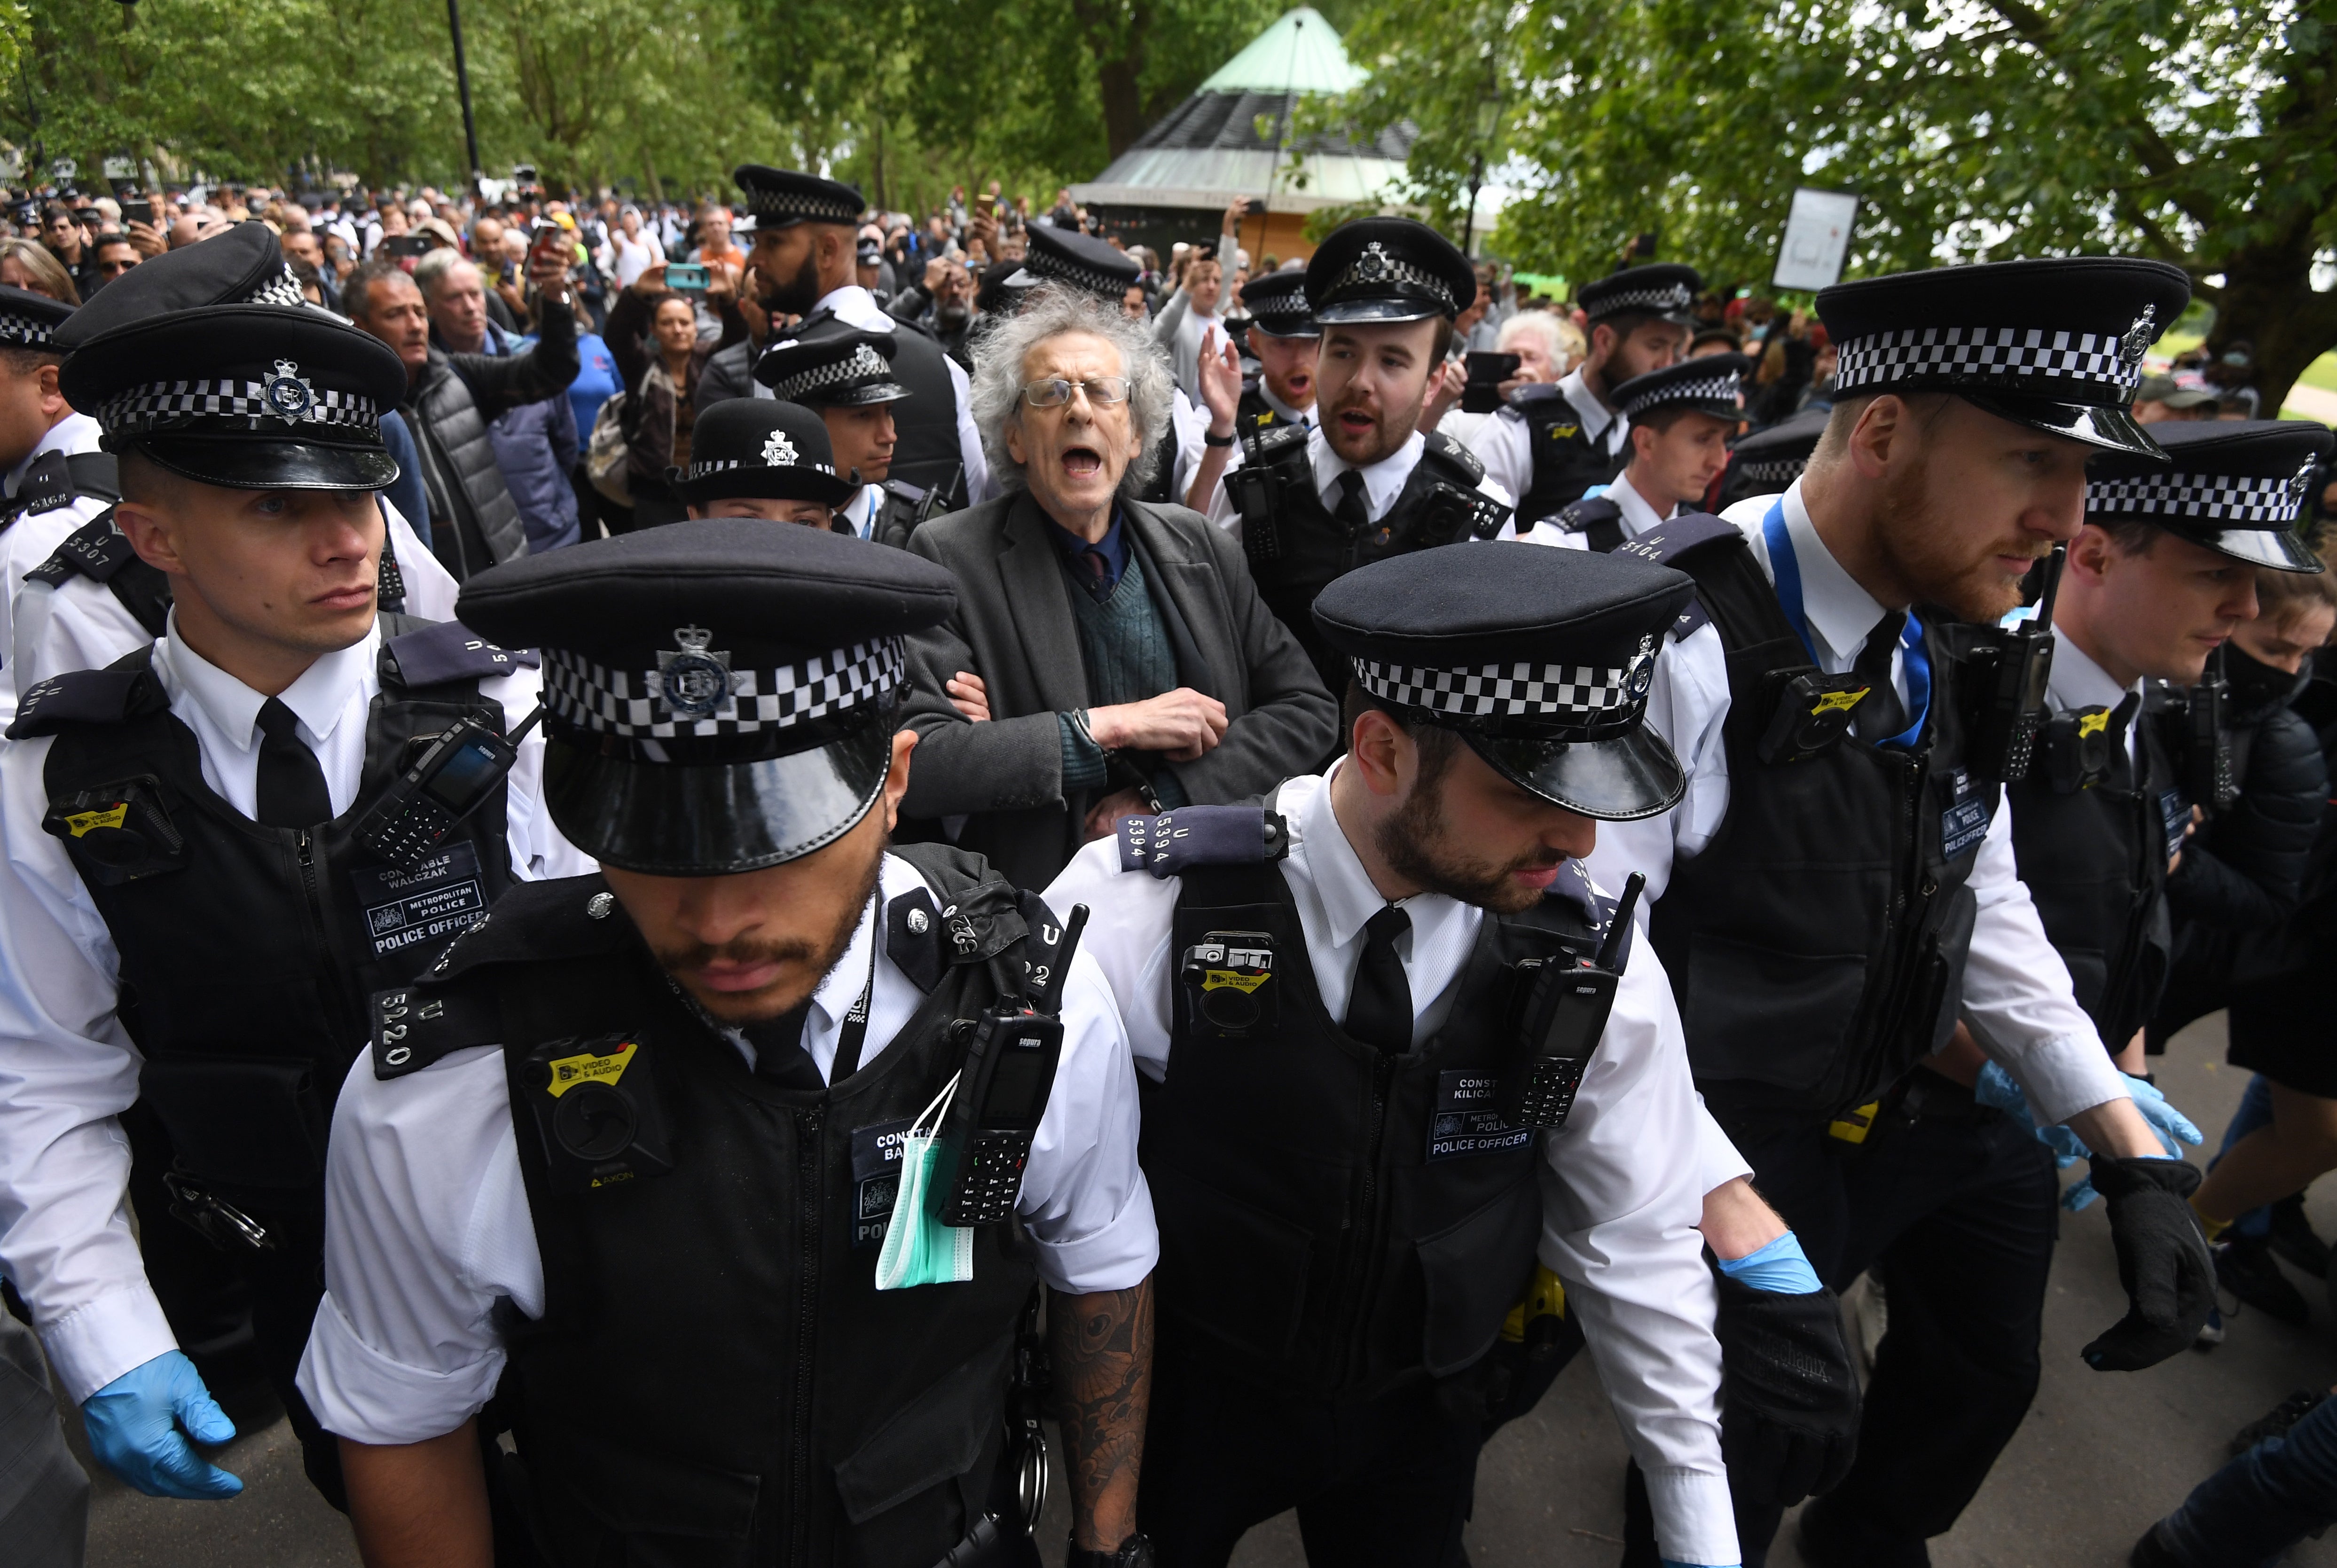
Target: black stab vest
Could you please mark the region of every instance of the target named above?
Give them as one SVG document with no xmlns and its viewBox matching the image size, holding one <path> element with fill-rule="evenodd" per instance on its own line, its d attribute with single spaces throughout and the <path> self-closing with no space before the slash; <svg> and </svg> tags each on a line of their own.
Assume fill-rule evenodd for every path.
<svg viewBox="0 0 2337 1568">
<path fill-rule="evenodd" d="M 1510 398 L 1510 407 L 1523 417 L 1529 435 L 1532 466 L 1531 480 L 1517 508 L 1521 527 L 1552 515 L 1580 498 L 1591 486 L 1610 483 L 1625 467 L 1628 444 L 1610 455 L 1603 433 L 1594 436 L 1582 426 L 1580 415 L 1558 387 L 1539 385 L 1521 388 Z"/>
<path fill-rule="evenodd" d="M 1422 456 L 1390 508 L 1377 522 L 1352 534 L 1322 502 L 1308 457 L 1308 432 L 1305 426 L 1283 425 L 1248 442 L 1245 461 L 1270 467 L 1274 475 L 1276 554 L 1268 558 L 1248 534 L 1250 522 L 1244 517 L 1247 555 L 1261 598 L 1308 653 L 1328 691 L 1343 693 L 1351 677 L 1349 662 L 1324 642 L 1311 617 L 1311 605 L 1323 588 L 1349 571 L 1386 557 L 1455 542 L 1450 523 L 1432 523 L 1429 514 L 1441 491 L 1456 491 L 1473 505 L 1483 469 L 1473 456 L 1440 433 L 1430 432 Z"/>
<path fill-rule="evenodd" d="M 897 323 L 893 335 L 895 346 L 891 375 L 911 396 L 892 405 L 897 443 L 889 475 L 925 490 L 937 485 L 953 487 L 943 509 L 966 505 L 970 476 L 960 475 L 963 461 L 958 429 L 956 392 L 944 351 L 930 336 L 910 323 Z"/>
<path fill-rule="evenodd" d="M 955 1020 L 974 1017 L 998 995 L 995 965 L 1017 959 L 1030 907 L 977 858 L 938 845 L 901 849 L 930 885 L 887 906 L 887 960 L 928 987 L 914 1019 L 860 1070 L 824 1091 L 790 1091 L 757 1076 L 665 980 L 619 906 L 592 916 L 600 877 L 523 886 L 401 1002 L 417 1017 L 435 1002 L 468 1030 L 424 1045 L 429 1058 L 468 1043 L 503 1043 L 520 1162 L 544 1271 L 543 1317 L 503 1316 L 509 1366 L 498 1401 L 513 1423 L 542 1535 L 558 1568 L 609 1563 L 929 1566 L 965 1537 L 986 1499 L 1001 1445 L 1016 1327 L 1037 1278 L 1018 1225 L 977 1228 L 971 1280 L 878 1292 L 874 1274 L 895 1181 L 884 1156 L 964 1060 Z M 637 1046 L 619 1084 L 656 1105 L 670 1170 L 586 1190 L 554 1176 L 524 1063 L 542 1044 L 617 1035 Z M 944 957 L 944 911 L 965 915 L 978 945 Z M 923 912 L 928 963 L 911 957 L 909 907 Z"/>
<path fill-rule="evenodd" d="M 1236 433 L 1240 436 L 1254 436 L 1292 423 L 1276 411 L 1266 399 L 1260 391 L 1256 377 L 1245 379 L 1244 390 L 1237 404 L 1236 418 Z"/>
<path fill-rule="evenodd" d="M 2036 905 L 2047 936 L 2068 967 L 2076 999 L 2093 1020 L 2107 1049 L 2118 1052 L 2154 1012 L 2168 972 L 2173 937 L 2165 891 L 2168 854 L 2180 841 L 2180 823 L 2169 832 L 2170 815 L 2188 819 L 2154 723 L 2137 713 L 2143 765 L 2139 778 L 2124 744 L 2115 747 L 2107 779 L 2068 792 L 2055 789 L 2041 755 L 2024 779 L 2007 787 L 2019 871 Z"/>
<path fill-rule="evenodd" d="M 348 812 L 303 829 L 267 828 L 241 815 L 206 784 L 196 735 L 171 713 L 146 647 L 103 671 L 56 678 L 34 687 L 11 735 L 55 734 L 44 771 L 53 822 L 120 953 L 121 1016 L 144 1057 L 140 1093 L 171 1133 L 178 1162 L 221 1197 L 260 1208 L 321 1201 L 327 1127 L 343 1076 L 367 1039 L 367 995 L 423 969 L 511 884 L 504 798 L 499 791 L 462 823 L 429 863 L 412 874 L 383 863 L 354 840 L 353 828 L 411 761 L 411 750 L 468 715 L 501 730 L 507 716 L 477 689 L 482 675 L 510 672 L 512 656 L 494 650 L 447 658 L 445 629 L 398 619 L 384 625 L 380 688 L 367 713 L 360 792 Z M 114 802 L 134 799 L 125 820 L 150 824 L 148 802 L 169 824 L 144 833 L 153 853 L 125 878 L 102 819 Z M 409 687 L 399 673 L 425 642 L 436 645 L 435 672 L 458 665 L 469 672 Z M 175 853 L 165 852 L 171 832 L 184 840 Z"/>
<path fill-rule="evenodd" d="M 1502 1127 L 1491 1112 L 1495 1084 L 1518 1059 L 1507 964 L 1560 952 L 1589 956 L 1599 931 L 1580 905 L 1552 897 L 1520 917 L 1488 916 L 1456 984 L 1452 1013 L 1432 1042 L 1397 1057 L 1351 1039 L 1325 1010 L 1290 890 L 1278 864 L 1187 868 L 1174 919 L 1173 958 L 1215 931 L 1266 932 L 1273 943 L 1276 1021 L 1247 1038 L 1224 1039 L 1196 1026 L 1194 1004 L 1180 977 L 1166 1081 L 1147 1085 L 1140 1152 L 1162 1240 L 1156 1295 L 1168 1330 L 1194 1333 L 1265 1382 L 1321 1397 L 1370 1397 L 1408 1382 L 1462 1373 L 1488 1351 L 1532 1272 L 1542 1220 L 1536 1132 Z"/>
<path fill-rule="evenodd" d="M 1945 1043 L 1952 1029 L 1977 906 L 1968 881 L 2001 790 L 1969 774 L 1952 639 L 1934 613 L 1922 614 L 1932 685 L 1924 725 L 1912 750 L 1876 747 L 1850 735 L 1816 759 L 1769 765 L 1756 755 L 1773 702 L 1771 673 L 1813 670 L 1809 655 L 1738 530 L 1715 517 L 1677 517 L 1618 552 L 1670 564 L 1697 580 L 1697 605 L 1676 636 L 1710 618 L 1726 652 L 1730 706 L 1724 728 L 1730 789 L 1726 817 L 1700 853 L 1678 859 L 1648 926 L 1679 1001 L 1694 1075 L 1716 1110 L 1780 1110 L 1823 1118 L 1861 1102 Z"/>
</svg>

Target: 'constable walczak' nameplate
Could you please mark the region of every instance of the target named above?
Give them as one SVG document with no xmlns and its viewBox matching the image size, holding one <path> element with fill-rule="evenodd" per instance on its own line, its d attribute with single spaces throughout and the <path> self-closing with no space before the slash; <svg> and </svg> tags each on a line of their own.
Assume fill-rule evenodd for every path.
<svg viewBox="0 0 2337 1568">
<path fill-rule="evenodd" d="M 1440 1073 L 1436 1105 L 1432 1119 L 1426 1152 L 1427 1161 L 1493 1154 L 1524 1148 L 1533 1140 L 1535 1129 L 1508 1127 L 1494 1108 L 1501 1079 L 1495 1073 L 1480 1070 L 1449 1070 Z"/>
<path fill-rule="evenodd" d="M 376 959 L 418 944 L 447 942 L 469 929 L 486 907 L 476 847 L 466 839 L 447 844 L 411 870 L 387 867 L 357 868 L 350 873 L 357 902 Z"/>
</svg>

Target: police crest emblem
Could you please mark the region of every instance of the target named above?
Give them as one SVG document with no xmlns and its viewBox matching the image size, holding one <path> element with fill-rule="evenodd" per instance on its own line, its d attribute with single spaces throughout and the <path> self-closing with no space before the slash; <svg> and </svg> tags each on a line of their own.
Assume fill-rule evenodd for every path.
<svg viewBox="0 0 2337 1568">
<path fill-rule="evenodd" d="M 261 385 L 262 398 L 269 412 L 289 423 L 306 418 L 316 404 L 316 395 L 310 384 L 300 377 L 297 364 L 289 359 L 279 359 L 274 362 L 272 373 L 264 378 Z"/>
<path fill-rule="evenodd" d="M 762 460 L 768 466 L 794 466 L 798 461 L 797 451 L 785 431 L 774 429 L 768 436 L 762 450 Z"/>
<path fill-rule="evenodd" d="M 710 650 L 711 632 L 702 627 L 684 626 L 674 630 L 677 649 L 659 652 L 658 700 L 678 720 L 702 720 L 717 716 L 732 708 L 735 679 L 728 664 L 728 652 Z"/>
<path fill-rule="evenodd" d="M 2121 357 L 2127 364 L 2138 366 L 2157 334 L 2155 305 L 2146 304 L 2141 313 L 2121 339 Z"/>
</svg>

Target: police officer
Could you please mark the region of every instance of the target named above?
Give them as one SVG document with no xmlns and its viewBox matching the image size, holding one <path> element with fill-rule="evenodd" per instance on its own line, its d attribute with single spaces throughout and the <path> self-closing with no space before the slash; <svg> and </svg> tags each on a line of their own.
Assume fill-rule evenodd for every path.
<svg viewBox="0 0 2337 1568">
<path fill-rule="evenodd" d="M 1267 274 L 1243 284 L 1242 304 L 1250 318 L 1246 342 L 1260 366 L 1256 375 L 1246 377 L 1237 415 L 1237 432 L 1249 437 L 1283 425 L 1310 425 L 1315 403 L 1315 368 L 1322 331 L 1306 300 L 1305 271 L 1293 268 Z"/>
<path fill-rule="evenodd" d="M 823 423 L 838 475 L 854 483 L 853 493 L 835 512 L 836 530 L 899 545 L 942 501 L 938 494 L 889 478 L 896 450 L 899 409 L 911 396 L 894 373 L 896 341 L 891 335 L 849 328 L 825 312 L 809 318 L 774 341 L 755 363 L 754 377 L 777 398 L 811 409 Z"/>
<path fill-rule="evenodd" d="M 1664 263 L 1627 269 L 1579 287 L 1577 301 L 1588 318 L 1589 353 L 1582 365 L 1555 384 L 1521 387 L 1496 416 L 1482 422 L 1470 444 L 1490 475 L 1514 497 L 1522 524 L 1545 519 L 1582 496 L 1591 485 L 1609 482 L 1627 461 L 1629 417 L 1615 401 L 1614 389 L 1633 378 L 1676 363 L 1683 357 L 1696 322 L 1691 309 L 1702 279 L 1693 268 Z"/>
<path fill-rule="evenodd" d="M 101 510 L 58 541 L 45 556 L 22 572 L 21 588 L 12 575 L 14 688 L 19 692 L 49 675 L 104 667 L 162 635 L 173 590 L 171 576 L 140 559 L 112 516 Z M 161 313 L 248 304 L 308 309 L 275 237 L 264 222 L 240 223 L 206 241 L 150 259 L 116 280 L 56 330 L 52 346 L 68 355 L 94 338 Z M 374 501 L 386 521 L 377 602 L 381 608 L 438 621 L 452 620 L 456 583 L 382 494 Z M 394 399 L 379 409 L 376 425 L 397 418 Z M 12 547 L 4 557 L 12 573 L 21 554 Z M 257 379 L 238 393 L 256 397 Z"/>
<path fill-rule="evenodd" d="M 1476 273 L 1458 250 L 1430 227 L 1411 219 L 1374 218 L 1343 224 L 1316 250 L 1305 272 L 1306 301 L 1321 327 L 1315 421 L 1270 429 L 1247 445 L 1211 506 L 1211 520 L 1238 529 L 1262 598 L 1305 647 L 1330 691 L 1345 690 L 1348 662 L 1326 642 L 1309 612 L 1315 595 L 1338 576 L 1370 561 L 1466 539 L 1492 537 L 1510 518 L 1509 495 L 1459 442 L 1419 426 L 1423 409 L 1444 371 L 1456 316 L 1475 298 Z"/>
<path fill-rule="evenodd" d="M 180 1497 L 226 1496 L 240 1485 L 188 1447 L 232 1434 L 157 1306 L 123 1208 L 126 1183 L 150 1250 L 192 1228 L 232 1257 L 251 1291 L 258 1354 L 304 1443 L 310 1478 L 337 1499 L 335 1456 L 291 1385 L 320 1289 L 324 1153 L 331 1093 L 366 1037 L 365 995 L 413 971 L 514 879 L 584 864 L 536 805 L 541 742 L 501 738 L 536 705 L 533 670 L 459 627 L 376 613 L 384 522 L 375 494 L 396 476 L 376 424 L 404 386 L 396 358 L 370 336 L 305 307 L 243 305 L 160 313 L 82 342 L 63 372 L 63 392 L 96 416 L 122 470 L 117 523 L 129 546 L 174 587 L 162 636 L 102 670 L 57 674 L 27 689 L 0 760 L 0 1045 L 11 1065 L 0 1108 L 0 1250 L 102 1462 L 142 1491 Z M 459 723 L 472 726 L 454 750 L 426 799 L 402 783 L 418 752 Z M 146 263 L 108 290 L 129 289 L 169 257 Z"/>
<path fill-rule="evenodd" d="M 1630 562 L 1500 543 L 1376 563 L 1330 584 L 1314 606 L 1325 640 L 1346 661 L 1350 749 L 1327 775 L 1286 781 L 1259 806 L 1198 808 L 1133 819 L 1081 852 L 1049 891 L 1097 911 L 1088 940 L 1120 1000 L 1146 1091 L 1143 1161 L 1160 1220 L 1162 1337 L 1139 1517 L 1165 1564 L 1222 1564 L 1247 1528 L 1296 1505 L 1311 1562 L 1437 1564 L 1457 1560 L 1502 1324 L 1541 1264 L 1562 1280 L 1567 1309 L 1590 1338 L 1633 1448 L 1649 1460 L 1657 1537 L 1674 1563 L 1737 1562 L 1719 1426 L 1714 1286 L 1696 1243 L 1709 1161 L 1663 968 L 1580 868 L 1601 822 L 1660 812 L 1679 795 L 1680 764 L 1640 720 L 1657 641 L 1689 595 L 1683 577 Z M 1737 1269 L 1782 1268 L 1748 1287 L 1818 1306 L 1786 1343 L 1852 1384 L 1833 1306 L 1775 1219 L 1761 1246 L 1727 1249 Z"/>
<path fill-rule="evenodd" d="M 748 162 L 733 172 L 744 193 L 737 230 L 751 234 L 750 261 L 757 274 L 762 308 L 777 315 L 807 318 L 827 309 L 846 326 L 895 337 L 896 378 L 911 396 L 901 408 L 894 475 L 922 490 L 942 487 L 948 508 L 983 499 L 991 493 L 987 466 L 970 412 L 968 376 L 927 332 L 888 315 L 857 280 L 856 230 L 864 203 L 858 190 L 815 175 Z"/>
<path fill-rule="evenodd" d="M 473 1427 L 500 1381 L 511 1398 L 527 1501 L 552 1563 L 901 1563 L 1032 1562 L 1014 1510 L 1005 1416 L 1019 1325 L 1037 1279 L 1051 1287 L 1054 1384 L 1071 1473 L 1076 1568 L 1148 1562 L 1131 1523 L 1149 1362 L 1155 1229 L 1137 1158 L 1135 1075 L 1108 988 L 1054 911 L 946 846 L 886 850 L 916 739 L 893 723 L 906 671 L 903 638 L 949 612 L 953 583 L 931 563 L 822 531 L 717 518 L 584 544 L 472 578 L 461 603 L 470 622 L 545 649 L 550 810 L 602 864 L 601 875 L 519 888 L 417 983 L 377 996 L 375 1053 L 346 1083 L 334 1149 L 325 1302 L 300 1380 L 327 1426 L 345 1436 L 354 1522 L 368 1563 L 483 1563 L 487 1524 Z"/>
<path fill-rule="evenodd" d="M 1692 358 L 1627 381 L 1614 392 L 1618 414 L 1628 422 L 1628 456 L 1623 470 L 1611 484 L 1597 485 L 1547 522 L 1535 524 L 1529 536 L 1541 543 L 1578 542 L 1602 554 L 1656 528 L 1703 498 L 1729 459 L 1727 439 L 1739 423 L 1744 384 L 1753 362 L 1739 354 L 1717 354 Z"/>
<path fill-rule="evenodd" d="M 2097 1370 L 2146 1367 L 2186 1345 L 2213 1302 L 2206 1250 L 2185 1200 L 2197 1173 L 2170 1158 L 2115 1071 L 2016 875 L 1999 784 L 2019 730 L 2022 641 L 1910 615 L 1918 602 L 1988 627 L 2013 606 L 2032 562 L 2079 529 L 2088 455 L 2106 447 L 2152 458 L 2157 448 L 2126 413 L 2147 345 L 2188 299 L 2182 273 L 2151 261 L 2070 258 L 1868 279 L 1824 291 L 1817 305 L 1841 352 L 1840 398 L 1807 472 L 1746 528 L 1696 516 L 1664 524 L 1621 553 L 1676 564 L 1697 581 L 1697 603 L 1672 630 L 1648 698 L 1653 722 L 1688 761 L 1687 794 L 1677 810 L 1604 834 L 1592 870 L 1648 876 L 1648 933 L 1678 995 L 1698 1089 L 1828 1283 L 1839 1289 L 1873 1262 L 1887 1269 L 1892 1308 L 1850 1475 L 1802 1515 L 1804 1555 L 1815 1564 L 1919 1563 L 1977 1489 L 2032 1397 L 2056 1196 L 2052 1164 L 2027 1126 L 1977 1104 L 1966 1077 L 1926 1064 L 1963 1014 L 1982 1048 L 2023 1087 L 2040 1121 L 2068 1124 L 2093 1152 L 2133 1309 L 2085 1352 Z M 1975 679 L 1984 641 L 1992 679 Z"/>
<path fill-rule="evenodd" d="M 2153 683 L 2195 687 L 2235 625 L 2254 616 L 2257 571 L 2319 573 L 2322 564 L 2293 533 L 2295 477 L 2330 442 L 2324 426 L 2272 422 L 2169 424 L 2160 441 L 2171 467 L 2114 453 L 2095 459 L 2088 471 L 2085 525 L 2069 547 L 2055 601 L 2048 710 L 2027 777 L 2007 787 L 2018 870 L 2070 973 L 2075 995 L 2111 1050 L 2124 1052 L 2153 1013 L 2169 968 L 2172 935 L 2165 892 L 2170 858 L 2180 851 L 2193 807 L 2216 810 L 2211 743 L 2205 777 L 2187 776 L 2178 762 L 2195 760 L 2179 713 L 2172 725 L 2142 717 Z"/>
<path fill-rule="evenodd" d="M 752 517 L 828 529 L 836 527 L 836 511 L 856 493 L 856 486 L 836 473 L 826 427 L 816 412 L 794 403 L 735 397 L 707 410 L 694 428 L 689 466 L 669 470 L 669 483 L 686 504 L 689 517 Z"/>
<path fill-rule="evenodd" d="M 118 499 L 113 458 L 99 449 L 97 423 L 67 404 L 56 383 L 64 355 L 53 345 L 54 331 L 72 315 L 74 308 L 26 290 L 0 287 L 0 465 L 5 465 L 5 497 L 0 504 L 0 721 L 13 717 L 16 693 L 11 640 L 12 610 L 26 572 L 47 558 L 58 544 Z"/>
</svg>

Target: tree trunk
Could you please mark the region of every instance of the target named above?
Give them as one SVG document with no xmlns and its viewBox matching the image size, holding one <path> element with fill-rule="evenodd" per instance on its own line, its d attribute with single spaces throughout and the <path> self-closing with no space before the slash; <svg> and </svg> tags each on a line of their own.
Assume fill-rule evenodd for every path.
<svg viewBox="0 0 2337 1568">
<path fill-rule="evenodd" d="M 2205 345 L 2211 356 L 2220 355 L 2232 342 L 2244 341 L 2253 348 L 2261 417 L 2274 418 L 2302 372 L 2319 356 L 2337 347 L 2337 292 L 2315 294 L 2311 286 L 2313 249 L 2309 230 L 2284 243 L 2247 247 L 2228 254 L 2221 269 L 2225 282 L 2214 297 L 2217 313 Z"/>
<path fill-rule="evenodd" d="M 1150 0 L 1130 0 L 1124 8 L 1099 0 L 1070 0 L 1073 18 L 1097 66 L 1099 92 L 1105 120 L 1109 157 L 1115 160 L 1133 145 L 1145 128 L 1139 83 L 1147 62 L 1149 32 L 1154 18 Z"/>
</svg>

